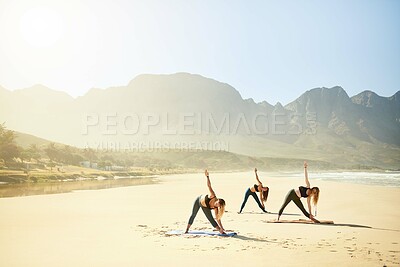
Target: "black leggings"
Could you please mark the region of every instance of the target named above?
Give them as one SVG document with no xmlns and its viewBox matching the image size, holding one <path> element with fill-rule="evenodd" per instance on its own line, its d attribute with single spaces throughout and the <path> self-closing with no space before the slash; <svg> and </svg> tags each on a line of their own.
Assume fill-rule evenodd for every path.
<svg viewBox="0 0 400 267">
<path fill-rule="evenodd" d="M 262 211 L 263 210 L 265 213 L 265 209 L 262 205 L 258 197 L 255 192 L 252 192 L 249 187 L 249 189 L 246 191 L 245 195 L 244 200 L 242 204 L 240 209 L 240 213 L 241 213 L 250 195 L 252 195 L 255 200 Z"/>
<path fill-rule="evenodd" d="M 208 220 L 209 220 L 213 227 L 216 228 L 218 225 L 214 218 L 213 217 L 211 211 L 211 209 L 201 206 L 200 200 L 201 202 L 201 196 L 197 197 L 194 203 L 192 213 L 189 219 L 188 225 L 192 225 L 195 218 L 200 208 L 201 207 Z"/>
<path fill-rule="evenodd" d="M 293 201 L 308 219 L 310 216 L 310 215 L 305 209 L 300 199 L 295 192 L 294 188 L 293 190 L 289 191 L 281 208 L 279 211 L 279 215 L 280 217 L 283 212 L 283 211 L 290 201 Z"/>
</svg>

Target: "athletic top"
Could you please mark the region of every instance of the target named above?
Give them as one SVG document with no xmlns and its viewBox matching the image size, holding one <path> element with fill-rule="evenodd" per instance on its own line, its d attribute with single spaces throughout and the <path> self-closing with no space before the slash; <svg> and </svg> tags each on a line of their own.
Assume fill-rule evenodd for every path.
<svg viewBox="0 0 400 267">
<path fill-rule="evenodd" d="M 215 198 L 217 196 L 212 197 L 214 198 L 209 198 L 207 194 L 205 197 L 205 203 L 207 207 L 207 208 L 212 209 L 210 206 L 210 203 L 211 199 Z"/>
<path fill-rule="evenodd" d="M 258 185 L 256 184 L 254 184 L 254 188 L 256 192 L 259 192 Z"/>
<path fill-rule="evenodd" d="M 307 192 L 308 189 L 311 189 L 306 187 L 300 186 L 299 189 L 301 196 L 302 197 L 306 198 L 308 197 Z"/>
</svg>

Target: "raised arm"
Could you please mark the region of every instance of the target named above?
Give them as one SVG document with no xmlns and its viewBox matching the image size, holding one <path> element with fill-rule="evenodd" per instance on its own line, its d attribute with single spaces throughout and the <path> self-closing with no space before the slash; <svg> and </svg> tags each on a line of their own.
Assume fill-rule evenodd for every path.
<svg viewBox="0 0 400 267">
<path fill-rule="evenodd" d="M 308 178 L 307 166 L 308 166 L 307 162 L 305 160 L 304 165 L 304 169 L 305 181 L 307 188 L 310 188 L 310 184 Z"/>
<path fill-rule="evenodd" d="M 205 170 L 205 175 L 207 178 L 207 184 L 210 194 L 209 198 L 210 197 L 211 198 L 215 196 L 215 193 L 212 188 L 210 179 L 209 178 L 209 174 L 207 170 Z"/>
<path fill-rule="evenodd" d="M 259 184 L 262 184 L 258 177 L 257 168 L 255 168 L 255 173 L 256 179 Z"/>
</svg>

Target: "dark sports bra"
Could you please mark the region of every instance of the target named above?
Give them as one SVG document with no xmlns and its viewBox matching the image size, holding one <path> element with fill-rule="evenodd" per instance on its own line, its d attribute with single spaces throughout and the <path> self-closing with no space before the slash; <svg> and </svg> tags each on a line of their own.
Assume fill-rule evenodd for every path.
<svg viewBox="0 0 400 267">
<path fill-rule="evenodd" d="M 256 184 L 254 184 L 254 188 L 256 192 L 259 192 L 258 185 Z"/>
<path fill-rule="evenodd" d="M 215 195 L 213 198 L 209 198 L 208 195 L 205 195 L 205 203 L 207 207 L 207 208 L 212 209 L 210 205 L 210 201 L 216 197 Z"/>
<path fill-rule="evenodd" d="M 307 192 L 308 189 L 311 189 L 306 187 L 300 186 L 299 189 L 301 196 L 302 197 L 306 198 L 308 197 Z"/>
</svg>

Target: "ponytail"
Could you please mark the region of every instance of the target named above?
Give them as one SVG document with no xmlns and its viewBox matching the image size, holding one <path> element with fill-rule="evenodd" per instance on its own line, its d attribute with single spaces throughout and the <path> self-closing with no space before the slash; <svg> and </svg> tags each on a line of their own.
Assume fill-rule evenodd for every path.
<svg viewBox="0 0 400 267">
<path fill-rule="evenodd" d="M 216 217 L 218 221 L 219 220 L 221 219 L 223 215 L 225 210 L 225 206 L 226 204 L 224 200 L 222 199 L 218 199 L 219 203 L 220 203 L 220 207 L 217 208 L 218 210 Z"/>
<path fill-rule="evenodd" d="M 313 193 L 314 191 L 316 192 L 312 194 L 314 195 L 312 195 L 313 201 L 314 206 L 316 206 L 318 202 L 319 196 L 320 191 L 318 187 L 314 187 L 311 189 Z"/>
<path fill-rule="evenodd" d="M 264 202 L 266 202 L 268 197 L 269 191 L 269 187 L 265 187 L 268 189 L 266 191 L 262 191 L 261 197 L 261 201 Z"/>
</svg>

